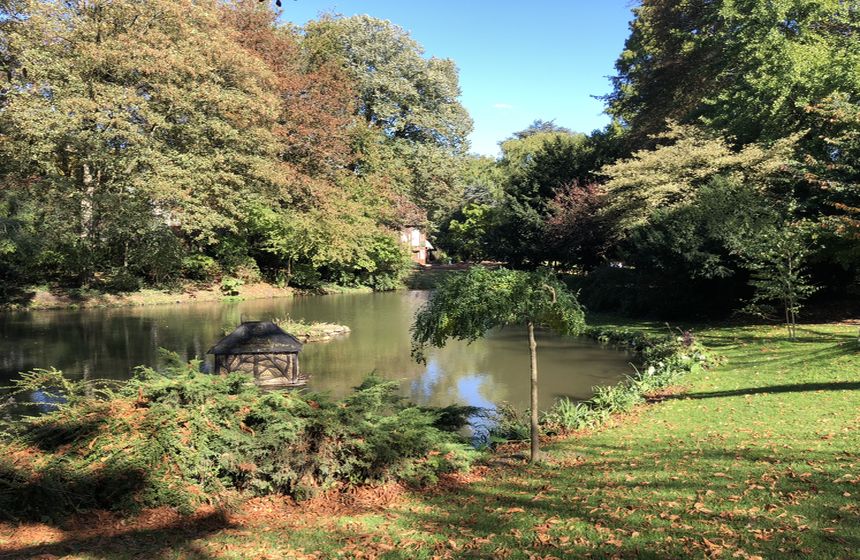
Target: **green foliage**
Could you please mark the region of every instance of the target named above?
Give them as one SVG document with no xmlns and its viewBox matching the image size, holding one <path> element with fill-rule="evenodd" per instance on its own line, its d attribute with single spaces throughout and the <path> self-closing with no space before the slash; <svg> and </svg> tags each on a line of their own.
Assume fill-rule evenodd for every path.
<svg viewBox="0 0 860 560">
<path fill-rule="evenodd" d="M 397 239 L 390 235 L 381 234 L 370 237 L 366 240 L 367 244 L 363 249 L 360 259 L 349 267 L 342 267 L 337 278 L 338 283 L 345 286 L 366 286 L 378 291 L 387 291 L 394 290 L 403 286 L 403 280 L 412 268 L 412 262 L 407 251 Z"/>
<path fill-rule="evenodd" d="M 182 275 L 186 278 L 202 281 L 209 281 L 215 278 L 219 274 L 221 270 L 216 260 L 210 256 L 199 254 L 194 254 L 186 256 L 182 260 Z"/>
<path fill-rule="evenodd" d="M 220 289 L 223 294 L 227 296 L 238 296 L 240 293 L 240 287 L 245 284 L 241 279 L 233 277 L 224 277 L 221 281 L 220 285 Z"/>
<path fill-rule="evenodd" d="M 776 220 L 760 222 L 760 231 L 749 228 L 744 232 L 752 246 L 781 222 L 811 220 L 825 242 L 811 251 L 808 260 L 818 266 L 810 269 L 815 282 L 826 286 L 832 296 L 844 292 L 845 285 L 858 277 L 857 226 L 858 113 L 860 42 L 860 20 L 855 5 L 834 0 L 782 0 L 764 3 L 752 1 L 648 0 L 635 8 L 630 36 L 616 64 L 615 90 L 607 99 L 609 112 L 625 126 L 624 142 L 638 153 L 604 167 L 610 192 L 609 209 L 621 238 L 619 259 L 627 263 L 629 255 L 646 255 L 657 246 L 657 263 L 642 268 L 643 258 L 633 265 L 653 283 L 697 284 L 696 268 L 715 279 L 714 272 L 727 279 L 718 290 L 727 294 L 731 307 L 746 295 L 736 288 L 748 269 L 736 255 L 726 254 L 727 238 L 700 243 L 696 218 L 687 211 L 672 213 L 678 207 L 699 205 L 701 188 L 719 176 L 767 195 L 765 203 L 774 207 Z M 664 268 L 666 250 L 676 237 L 684 240 L 670 251 L 692 246 L 690 262 Z M 761 205 L 753 205 L 749 221 L 756 221 Z M 626 237 L 632 230 L 658 222 L 656 230 L 644 228 Z M 732 216 L 745 213 L 741 207 Z"/>
<path fill-rule="evenodd" d="M 558 188 L 576 182 L 590 179 L 590 173 L 594 168 L 592 157 L 592 146 L 584 134 L 552 132 L 531 134 L 521 139 L 513 139 L 502 143 L 502 157 L 500 165 L 506 172 L 508 178 L 504 190 L 519 202 L 527 204 L 541 213 L 545 213 L 545 206 Z"/>
<path fill-rule="evenodd" d="M 9 171 L 13 182 L 36 176 L 38 184 L 31 192 L 56 228 L 44 230 L 56 244 L 79 243 L 83 257 L 72 263 L 74 273 L 87 281 L 100 260 L 108 260 L 115 247 L 125 247 L 143 237 L 152 222 L 169 222 L 195 241 L 210 244 L 222 230 L 235 230 L 239 216 L 238 207 L 248 197 L 271 195 L 281 186 L 266 160 L 277 153 L 270 106 L 278 102 L 266 89 L 270 74 L 256 61 L 240 67 L 233 61 L 243 55 L 225 27 L 219 24 L 217 5 L 152 1 L 145 5 L 123 2 L 94 7 L 28 1 L 21 9 L 27 15 L 8 24 L 9 90 L 16 93 L 5 95 L 0 126 L 4 132 L 3 153 L 13 163 Z"/>
<path fill-rule="evenodd" d="M 541 420 L 542 429 L 548 433 L 554 433 L 592 428 L 602 425 L 612 414 L 629 412 L 649 395 L 679 382 L 687 375 L 698 371 L 713 361 L 707 352 L 696 342 L 691 333 L 687 332 L 662 337 L 608 328 L 593 327 L 586 330 L 586 335 L 604 343 L 628 349 L 634 353 L 641 366 L 640 370 L 617 385 L 594 387 L 592 398 L 583 402 L 574 402 L 568 399 L 562 399 L 556 402 L 551 409 L 544 413 Z"/>
<path fill-rule="evenodd" d="M 619 230 L 625 231 L 648 223 L 656 211 L 673 209 L 696 203 L 701 188 L 721 176 L 734 183 L 764 192 L 775 189 L 782 175 L 784 180 L 791 177 L 786 172 L 790 169 L 796 137 L 788 137 L 770 147 L 750 145 L 738 152 L 733 150 L 724 139 L 692 126 L 674 125 L 668 131 L 654 138 L 662 144 L 655 149 L 636 152 L 632 157 L 604 167 L 601 172 L 608 180 L 605 186 L 609 196 L 607 212 L 615 218 Z"/>
<path fill-rule="evenodd" d="M 203 502 L 224 499 L 231 491 L 254 495 L 278 493 L 300 498 L 331 487 L 394 480 L 422 483 L 433 482 L 439 474 L 467 467 L 475 454 L 453 430 L 461 426 L 467 410 L 418 408 L 397 396 L 397 384 L 371 376 L 342 401 L 335 402 L 323 396 L 293 392 L 265 392 L 252 385 L 244 375 L 212 376 L 198 372 L 199 363 L 182 364 L 170 356 L 164 372 L 141 367 L 133 380 L 96 393 L 54 371 L 27 373 L 17 385 L 20 392 L 50 388 L 67 399 L 57 411 L 18 422 L 2 445 L 9 453 L 25 450 L 36 459 L 25 465 L 1 464 L 0 473 L 0 501 L 4 515 L 18 517 L 57 515 L 86 508 L 129 509 L 166 505 L 189 509 Z"/>
<path fill-rule="evenodd" d="M 580 430 L 593 427 L 595 420 L 593 411 L 586 403 L 574 401 L 565 397 L 558 400 L 551 409 L 547 411 L 543 414 L 542 421 L 547 430 L 560 430 L 571 431 Z"/>
<path fill-rule="evenodd" d="M 744 240 L 736 249 L 751 272 L 750 284 L 755 290 L 751 300 L 744 310 L 752 314 L 773 319 L 782 316 L 788 329 L 790 338 L 795 339 L 797 330 L 797 319 L 804 302 L 817 288 L 811 284 L 807 269 L 807 261 L 812 248 L 813 241 L 808 224 L 796 223 L 794 224 L 782 224 L 757 231 L 753 237 Z M 774 313 L 774 302 L 781 307 L 781 312 Z"/>
<path fill-rule="evenodd" d="M 465 110 L 456 100 L 459 94 L 456 66 L 451 59 L 423 58 L 423 48 L 410 37 L 408 32 L 390 22 L 364 15 L 338 18 L 325 17 L 307 25 L 305 46 L 313 52 L 313 61 L 318 64 L 332 57 L 341 62 L 356 81 L 359 102 L 356 111 L 369 123 L 380 128 L 390 137 L 413 140 L 421 144 L 429 143 L 460 150 L 466 147 L 466 137 L 471 129 L 471 122 Z"/>
<path fill-rule="evenodd" d="M 715 555 L 730 557 L 845 559 L 854 555 L 853 541 L 860 537 L 855 512 L 860 431 L 856 429 L 860 401 L 856 373 L 860 367 L 856 326 L 819 324 L 804 330 L 801 342 L 787 342 L 781 329 L 767 326 L 723 326 L 701 330 L 698 338 L 727 357 L 725 363 L 703 375 L 688 376 L 687 392 L 671 395 L 608 428 L 551 440 L 546 447 L 547 463 L 520 469 L 516 455 L 507 454 L 491 464 L 480 479 L 410 496 L 408 507 L 389 508 L 384 515 L 356 516 L 353 510 L 332 516 L 332 526 L 358 527 L 365 538 L 356 542 L 354 530 L 336 533 L 312 523 L 302 526 L 292 516 L 282 522 L 266 518 L 255 524 L 268 530 L 237 531 L 231 526 L 188 542 L 170 543 L 172 555 L 198 555 L 201 546 L 283 556 L 310 549 L 327 558 L 353 557 L 370 552 L 396 557 L 430 558 L 441 550 L 458 550 L 451 556 L 494 558 L 510 553 L 509 558 L 552 555 L 561 558 L 685 558 Z M 63 552 L 85 556 L 129 556 L 152 549 L 152 537 L 127 535 L 117 543 L 65 544 Z M 654 325 L 625 322 L 625 328 L 655 332 Z M 428 518 L 446 520 L 427 531 Z"/>
<path fill-rule="evenodd" d="M 471 342 L 485 335 L 488 330 L 514 324 L 527 325 L 529 339 L 531 390 L 530 432 L 531 446 L 530 462 L 539 459 L 537 345 L 535 339 L 535 326 L 543 326 L 558 334 L 574 335 L 582 331 L 585 325 L 584 312 L 575 295 L 567 290 L 554 274 L 545 269 L 529 272 L 476 266 L 464 273 L 450 276 L 439 285 L 416 315 L 412 328 L 412 355 L 419 362 L 425 361 L 426 346 L 443 347 L 450 338 Z"/>
<path fill-rule="evenodd" d="M 445 225 L 440 233 L 439 240 L 450 254 L 467 261 L 480 261 L 494 251 L 487 246 L 488 235 L 493 225 L 491 221 L 493 209 L 490 205 L 470 203 L 457 210 Z"/>
<path fill-rule="evenodd" d="M 487 435 L 487 443 L 491 445 L 503 442 L 517 442 L 529 440 L 530 433 L 529 416 L 531 412 L 527 410 L 523 411 L 506 402 L 503 402 L 498 404 L 490 416 L 492 424 Z"/>
<path fill-rule="evenodd" d="M 557 193 L 574 184 L 591 180 L 597 163 L 595 146 L 589 137 L 553 127 L 540 126 L 537 122 L 534 130 L 522 131 L 501 144 L 503 154 L 497 166 L 504 176 L 502 196 L 486 215 L 482 243 L 486 257 L 511 263 L 515 267 L 527 266 L 533 268 L 545 262 L 558 260 L 556 247 L 547 242 L 547 222 L 552 214 L 551 203 Z"/>
<path fill-rule="evenodd" d="M 438 242 L 448 252 L 463 259 L 504 261 L 514 268 L 533 268 L 548 264 L 558 267 L 581 266 L 591 267 L 602 260 L 607 244 L 608 232 L 598 211 L 603 205 L 599 195 L 600 187 L 595 184 L 598 168 L 619 156 L 620 129 L 616 124 L 586 136 L 545 121 L 535 121 L 531 126 L 501 143 L 502 157 L 494 162 L 481 158 L 468 159 L 463 172 L 466 190 L 456 210 L 449 213 L 441 224 Z M 586 192 L 586 196 L 568 196 L 572 193 Z"/>
<path fill-rule="evenodd" d="M 170 285 L 179 280 L 212 281 L 223 272 L 247 280 L 291 280 L 292 268 L 304 269 L 296 284 L 309 288 L 331 280 L 391 290 L 404 271 L 402 255 L 388 239 L 403 223 L 418 223 L 457 204 L 463 192 L 458 173 L 472 122 L 459 102 L 457 69 L 451 60 L 424 59 L 421 47 L 400 28 L 371 18 L 326 18 L 310 24 L 304 33 L 280 23 L 270 7 L 247 2 L 232 3 L 149 0 L 141 4 L 128 0 L 90 6 L 24 0 L 2 8 L 0 54 L 0 178 L 6 188 L 0 198 L 0 283 L 17 287 L 36 282 L 125 291 L 144 285 Z"/>
<path fill-rule="evenodd" d="M 368 126 L 356 136 L 360 145 L 357 169 L 364 177 L 388 183 L 394 198 L 402 198 L 396 221 L 416 224 L 429 216 L 433 220 L 460 201 L 463 186 L 459 179 L 460 166 L 468 149 L 467 137 L 472 127 L 471 118 L 458 100 L 460 93 L 456 64 L 450 59 L 426 58 L 422 48 L 405 30 L 389 22 L 364 15 L 349 17 L 324 17 L 305 26 L 303 46 L 310 54 L 311 64 L 335 63 L 355 82 L 356 91 L 355 114 Z"/>
<path fill-rule="evenodd" d="M 544 270 L 530 272 L 504 269 L 490 269 L 476 265 L 464 273 L 449 276 L 443 280 L 417 314 L 412 328 L 413 356 L 422 361 L 427 346 L 443 347 L 450 338 L 471 342 L 485 335 L 488 330 L 502 326 L 532 322 L 562 334 L 577 334 L 585 327 L 584 312 L 576 298 L 551 272 Z"/>
<path fill-rule="evenodd" d="M 835 262 L 854 273 L 855 278 L 860 277 L 860 244 L 856 243 L 860 235 L 860 102 L 860 94 L 850 95 L 843 93 L 835 93 L 809 108 L 816 121 L 815 149 L 807 158 L 808 178 L 812 192 L 811 203 L 822 206 L 821 228 L 818 233 L 827 238 L 826 245 L 831 254 L 824 256 L 826 260 Z"/>
<path fill-rule="evenodd" d="M 630 35 L 617 62 L 614 92 L 607 98 L 610 113 L 627 123 L 640 146 L 646 136 L 662 130 L 668 118 L 684 123 L 702 122 L 744 144 L 761 140 L 772 141 L 809 127 L 810 121 L 804 107 L 837 91 L 857 95 L 860 82 L 860 43 L 858 39 L 858 14 L 854 3 L 835 0 L 718 1 L 688 0 L 646 0 L 636 7 Z"/>
</svg>

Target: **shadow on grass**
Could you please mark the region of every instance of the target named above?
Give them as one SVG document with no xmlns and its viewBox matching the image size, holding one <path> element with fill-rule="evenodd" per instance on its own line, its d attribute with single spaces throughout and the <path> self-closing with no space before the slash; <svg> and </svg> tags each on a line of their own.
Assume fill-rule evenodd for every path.
<svg viewBox="0 0 860 560">
<path fill-rule="evenodd" d="M 810 329 L 798 329 L 800 335 L 791 340 L 787 335 L 770 337 L 759 334 L 716 334 L 710 333 L 702 334 L 700 338 L 706 346 L 714 348 L 734 347 L 740 345 L 753 345 L 766 346 L 783 343 L 791 345 L 784 349 L 791 352 L 795 345 L 810 344 L 847 343 L 858 340 L 858 334 L 849 332 L 840 333 L 821 331 Z"/>
<path fill-rule="evenodd" d="M 800 343 L 795 346 L 770 347 L 763 344 L 757 351 L 754 347 L 746 353 L 746 359 L 732 359 L 730 363 L 734 368 L 755 368 L 761 366 L 775 366 L 786 367 L 803 366 L 816 362 L 825 364 L 830 360 L 843 356 L 857 354 L 860 350 L 860 344 L 854 343 L 855 337 L 849 337 L 845 340 L 827 340 L 822 338 L 810 340 L 820 343 L 810 348 Z M 717 349 L 724 347 L 734 346 L 737 344 L 715 344 L 710 341 L 705 341 L 706 346 Z"/>
<path fill-rule="evenodd" d="M 435 541 L 419 548 L 433 548 L 437 556 L 453 550 L 454 557 L 473 558 L 589 557 L 610 558 L 678 558 L 729 557 L 739 549 L 766 557 L 805 557 L 850 558 L 859 538 L 848 520 L 829 530 L 799 529 L 800 522 L 832 527 L 838 512 L 833 504 L 846 488 L 833 482 L 833 472 L 814 472 L 808 477 L 792 477 L 790 466 L 769 468 L 767 452 L 715 449 L 686 458 L 685 452 L 668 446 L 653 454 L 663 461 L 654 465 L 636 450 L 597 446 L 595 451 L 621 451 L 614 458 L 600 456 L 572 467 L 547 465 L 543 467 L 517 466 L 498 471 L 495 479 L 423 496 L 423 506 L 401 513 L 405 527 L 418 528 Z M 665 477 L 663 464 L 689 466 L 704 460 L 715 470 L 723 470 L 726 464 L 737 466 L 728 472 L 733 480 L 715 478 L 712 486 L 706 478 Z M 745 479 L 778 473 L 771 488 L 745 491 Z M 806 495 L 803 510 L 810 519 L 787 517 L 794 495 Z M 352 535 L 345 533 L 331 535 L 341 543 L 349 543 Z M 403 551 L 385 558 L 415 558 L 417 554 Z M 802 463 L 809 455 L 801 452 L 791 459 Z"/>
<path fill-rule="evenodd" d="M 145 528 L 137 528 L 106 533 L 95 531 L 81 536 L 78 530 L 64 530 L 64 539 L 57 543 L 20 546 L 0 545 L 0 559 L 27 558 L 41 557 L 46 558 L 64 557 L 70 555 L 85 555 L 89 558 L 109 559 L 120 558 L 156 558 L 167 552 L 172 552 L 174 557 L 192 560 L 208 560 L 214 557 L 190 541 L 205 538 L 231 526 L 226 515 L 221 512 L 214 512 L 203 516 L 179 518 L 168 523 Z"/>
<path fill-rule="evenodd" d="M 49 522 L 54 525 L 59 525 L 73 512 L 90 509 L 134 509 L 135 495 L 149 486 L 149 474 L 140 469 L 110 466 L 85 471 L 72 469 L 60 463 L 43 468 L 35 472 L 17 468 L 7 463 L 0 463 L 0 518 L 17 522 Z"/>
<path fill-rule="evenodd" d="M 664 396 L 661 400 L 667 400 L 702 399 L 728 397 L 748 395 L 765 394 L 829 391 L 860 390 L 860 382 L 831 382 L 829 383 L 806 383 L 778 385 L 709 392 L 688 393 Z"/>
</svg>

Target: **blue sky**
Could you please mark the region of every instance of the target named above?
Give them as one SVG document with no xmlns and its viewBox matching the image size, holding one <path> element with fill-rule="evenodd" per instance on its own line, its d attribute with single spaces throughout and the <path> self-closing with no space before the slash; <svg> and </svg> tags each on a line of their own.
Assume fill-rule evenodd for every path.
<svg viewBox="0 0 860 560">
<path fill-rule="evenodd" d="M 499 141 L 526 127 L 535 119 L 554 120 L 557 124 L 585 133 L 608 123 L 601 101 L 590 96 L 607 94 L 611 88 L 608 77 L 614 73 L 613 64 L 623 47 L 631 17 L 632 0 L 284 0 L 283 19 L 301 25 L 325 12 L 347 15 L 366 14 L 391 21 L 410 31 L 414 39 L 424 46 L 427 55 L 454 59 L 460 70 L 461 100 L 475 121 L 471 142 L 472 152 L 497 156 Z"/>
</svg>

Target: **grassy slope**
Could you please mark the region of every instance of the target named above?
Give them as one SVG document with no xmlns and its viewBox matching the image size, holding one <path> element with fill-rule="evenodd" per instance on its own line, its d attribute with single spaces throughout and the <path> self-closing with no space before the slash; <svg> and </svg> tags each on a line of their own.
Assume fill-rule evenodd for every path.
<svg viewBox="0 0 860 560">
<path fill-rule="evenodd" d="M 529 468 L 516 459 L 497 460 L 482 481 L 414 494 L 389 509 L 348 516 L 285 516 L 227 523 L 228 527 L 160 532 L 157 539 L 146 532 L 100 542 L 98 547 L 84 545 L 50 549 L 55 554 L 74 550 L 83 558 L 113 558 L 170 547 L 166 557 L 214 558 L 278 557 L 297 558 L 362 557 L 409 558 L 610 558 L 718 557 L 725 558 L 860 558 L 860 350 L 856 327 L 814 326 L 804 329 L 799 343 L 785 342 L 783 330 L 766 327 L 702 330 L 699 334 L 709 347 L 726 357 L 725 364 L 691 381 L 687 393 L 646 407 L 600 431 L 549 444 L 547 463 Z"/>
</svg>

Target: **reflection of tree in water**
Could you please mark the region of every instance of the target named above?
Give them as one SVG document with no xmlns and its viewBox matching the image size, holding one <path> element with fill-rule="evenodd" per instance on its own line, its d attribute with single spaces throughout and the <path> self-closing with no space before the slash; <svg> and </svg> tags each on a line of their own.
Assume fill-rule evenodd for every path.
<svg viewBox="0 0 860 560">
<path fill-rule="evenodd" d="M 496 378 L 491 369 L 485 369 L 484 364 L 493 362 L 490 358 L 494 349 L 492 343 L 488 344 L 486 340 L 479 340 L 470 345 L 463 342 L 454 342 L 442 349 L 435 349 L 429 352 L 426 366 L 417 366 L 418 371 L 409 384 L 412 398 L 424 404 L 443 406 L 454 403 L 467 404 L 472 406 L 489 407 L 508 398 L 508 388 Z"/>
<path fill-rule="evenodd" d="M 559 398 L 568 397 L 578 401 L 591 397 L 593 386 L 614 383 L 632 371 L 626 353 L 608 349 L 590 340 L 579 338 L 562 337 L 540 332 L 538 336 L 542 350 L 538 358 L 541 368 L 545 373 L 541 384 L 540 409 L 547 409 Z M 521 327 L 510 327 L 493 333 L 488 337 L 462 349 L 458 348 L 463 343 L 451 344 L 442 351 L 450 350 L 456 361 L 466 356 L 470 357 L 468 373 L 491 372 L 480 386 L 480 395 L 494 403 L 504 400 L 512 403 L 515 407 L 524 409 L 528 407 L 529 386 L 529 366 L 527 353 L 523 352 L 525 329 Z M 450 370 L 456 372 L 456 362 Z"/>
<path fill-rule="evenodd" d="M 197 322 L 192 326 L 181 320 L 174 328 L 176 309 L 159 309 L 154 308 L 138 308 L 106 309 L 75 311 L 39 311 L 0 319 L 0 357 L 0 378 L 9 379 L 24 371 L 39 367 L 57 367 L 73 377 L 86 375 L 93 378 L 127 378 L 136 366 L 141 364 L 154 365 L 158 359 L 158 347 L 165 346 L 186 358 L 203 355 L 214 332 L 212 328 L 216 323 L 210 320 Z"/>
</svg>

